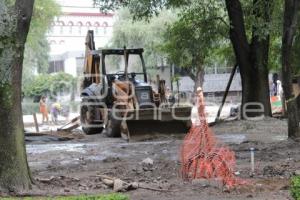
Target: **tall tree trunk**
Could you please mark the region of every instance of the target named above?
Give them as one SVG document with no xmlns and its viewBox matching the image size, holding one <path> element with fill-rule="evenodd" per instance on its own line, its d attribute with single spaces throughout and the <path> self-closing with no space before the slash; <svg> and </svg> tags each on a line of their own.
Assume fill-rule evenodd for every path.
<svg viewBox="0 0 300 200">
<path fill-rule="evenodd" d="M 195 83 L 194 88 L 195 93 L 198 87 L 203 87 L 204 79 L 204 77 L 205 73 L 203 68 L 201 67 L 197 69 L 196 76 L 194 76 L 194 81 Z"/>
<path fill-rule="evenodd" d="M 299 120 L 297 103 L 292 90 L 292 72 L 290 60 L 291 60 L 291 54 L 294 37 L 296 32 L 298 12 L 299 12 L 300 2 L 299 0 L 285 0 L 284 19 L 283 27 L 282 46 L 282 85 L 286 102 L 287 107 L 288 123 L 288 136 L 292 138 L 300 138 Z"/>
<path fill-rule="evenodd" d="M 259 109 L 263 108 L 262 112 L 253 110 L 245 113 L 242 117 L 251 117 L 263 115 L 267 116 L 271 116 L 271 110 L 269 94 L 268 67 L 269 35 L 265 38 L 261 39 L 253 34 L 251 44 L 249 44 L 247 39 L 244 21 L 244 16 L 240 1 L 238 0 L 226 0 L 226 6 L 228 14 L 230 21 L 230 37 L 233 47 L 238 65 L 239 65 L 240 73 L 242 81 L 242 109 Z M 266 16 L 264 16 L 264 20 L 268 23 L 270 12 L 270 7 L 271 3 L 268 3 L 264 9 Z M 258 16 L 262 13 L 257 13 Z"/>
<path fill-rule="evenodd" d="M 12 31 L 7 34 L 1 34 L 0 41 L 3 45 L 3 48 L 0 48 L 0 128 L 0 190 L 18 192 L 30 189 L 32 183 L 29 169 L 27 161 L 26 150 L 25 148 L 21 102 L 21 90 L 22 70 L 24 47 L 29 29 L 33 8 L 34 0 L 16 0 L 15 5 L 15 13 L 9 16 L 15 18 L 14 22 L 10 22 L 4 29 Z M 2 4 L 1 12 L 5 12 L 4 6 L 6 5 Z M 1 26 L 7 22 L 2 19 L 1 20 Z"/>
</svg>

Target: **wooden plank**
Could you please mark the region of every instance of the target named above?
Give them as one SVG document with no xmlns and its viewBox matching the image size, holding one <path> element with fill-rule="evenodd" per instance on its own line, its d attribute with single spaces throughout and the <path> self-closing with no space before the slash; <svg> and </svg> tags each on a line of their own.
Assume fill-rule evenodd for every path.
<svg viewBox="0 0 300 200">
<path fill-rule="evenodd" d="M 80 119 L 79 115 L 78 117 L 73 118 L 71 121 L 65 124 L 59 128 L 58 129 L 58 130 L 62 130 L 67 126 L 76 122 L 80 120 Z"/>
<path fill-rule="evenodd" d="M 39 128 L 37 120 L 36 113 L 33 114 L 35 128 L 37 133 L 39 133 Z"/>
<path fill-rule="evenodd" d="M 67 128 L 63 129 L 60 130 L 67 131 L 72 131 L 72 130 L 77 128 L 81 126 L 80 125 L 78 122 L 77 124 L 73 124 L 73 125 Z"/>
</svg>

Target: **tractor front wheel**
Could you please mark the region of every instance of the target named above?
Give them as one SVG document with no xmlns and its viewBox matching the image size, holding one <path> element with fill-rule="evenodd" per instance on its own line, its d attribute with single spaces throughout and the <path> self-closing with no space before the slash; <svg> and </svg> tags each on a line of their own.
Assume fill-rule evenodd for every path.
<svg viewBox="0 0 300 200">
<path fill-rule="evenodd" d="M 83 131 L 88 135 L 100 133 L 102 133 L 103 129 L 103 123 L 98 120 L 97 122 L 96 117 L 97 113 L 96 111 L 96 107 L 92 105 L 89 105 L 90 102 L 86 99 L 83 99 L 81 103 L 80 112 L 80 117 L 82 128 Z M 101 119 L 101 116 L 100 117 Z"/>
<path fill-rule="evenodd" d="M 116 117 L 114 117 L 112 113 L 109 113 L 108 118 L 107 124 L 105 129 L 105 134 L 109 137 L 120 137 L 121 135 L 121 120 L 116 119 Z"/>
</svg>

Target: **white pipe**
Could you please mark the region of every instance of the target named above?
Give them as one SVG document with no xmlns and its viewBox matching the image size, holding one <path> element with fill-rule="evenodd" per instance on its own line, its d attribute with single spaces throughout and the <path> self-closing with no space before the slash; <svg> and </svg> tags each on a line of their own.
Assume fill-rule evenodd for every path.
<svg viewBox="0 0 300 200">
<path fill-rule="evenodd" d="M 251 170 L 252 174 L 254 174 L 255 168 L 254 153 L 255 149 L 254 148 L 250 148 L 251 156 Z"/>
</svg>

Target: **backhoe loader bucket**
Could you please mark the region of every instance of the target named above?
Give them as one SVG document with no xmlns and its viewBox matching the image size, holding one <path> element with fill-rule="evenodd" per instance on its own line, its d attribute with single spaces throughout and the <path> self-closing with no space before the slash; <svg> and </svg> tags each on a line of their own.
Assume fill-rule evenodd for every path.
<svg viewBox="0 0 300 200">
<path fill-rule="evenodd" d="M 191 106 L 177 106 L 179 107 L 161 108 L 154 109 L 152 108 L 146 109 L 130 110 L 127 112 L 126 119 L 122 121 L 121 128 L 121 136 L 125 139 L 129 141 L 133 141 L 144 140 L 152 138 L 159 135 L 160 136 L 166 134 L 168 135 L 173 134 L 183 134 L 187 133 L 191 125 Z"/>
</svg>

